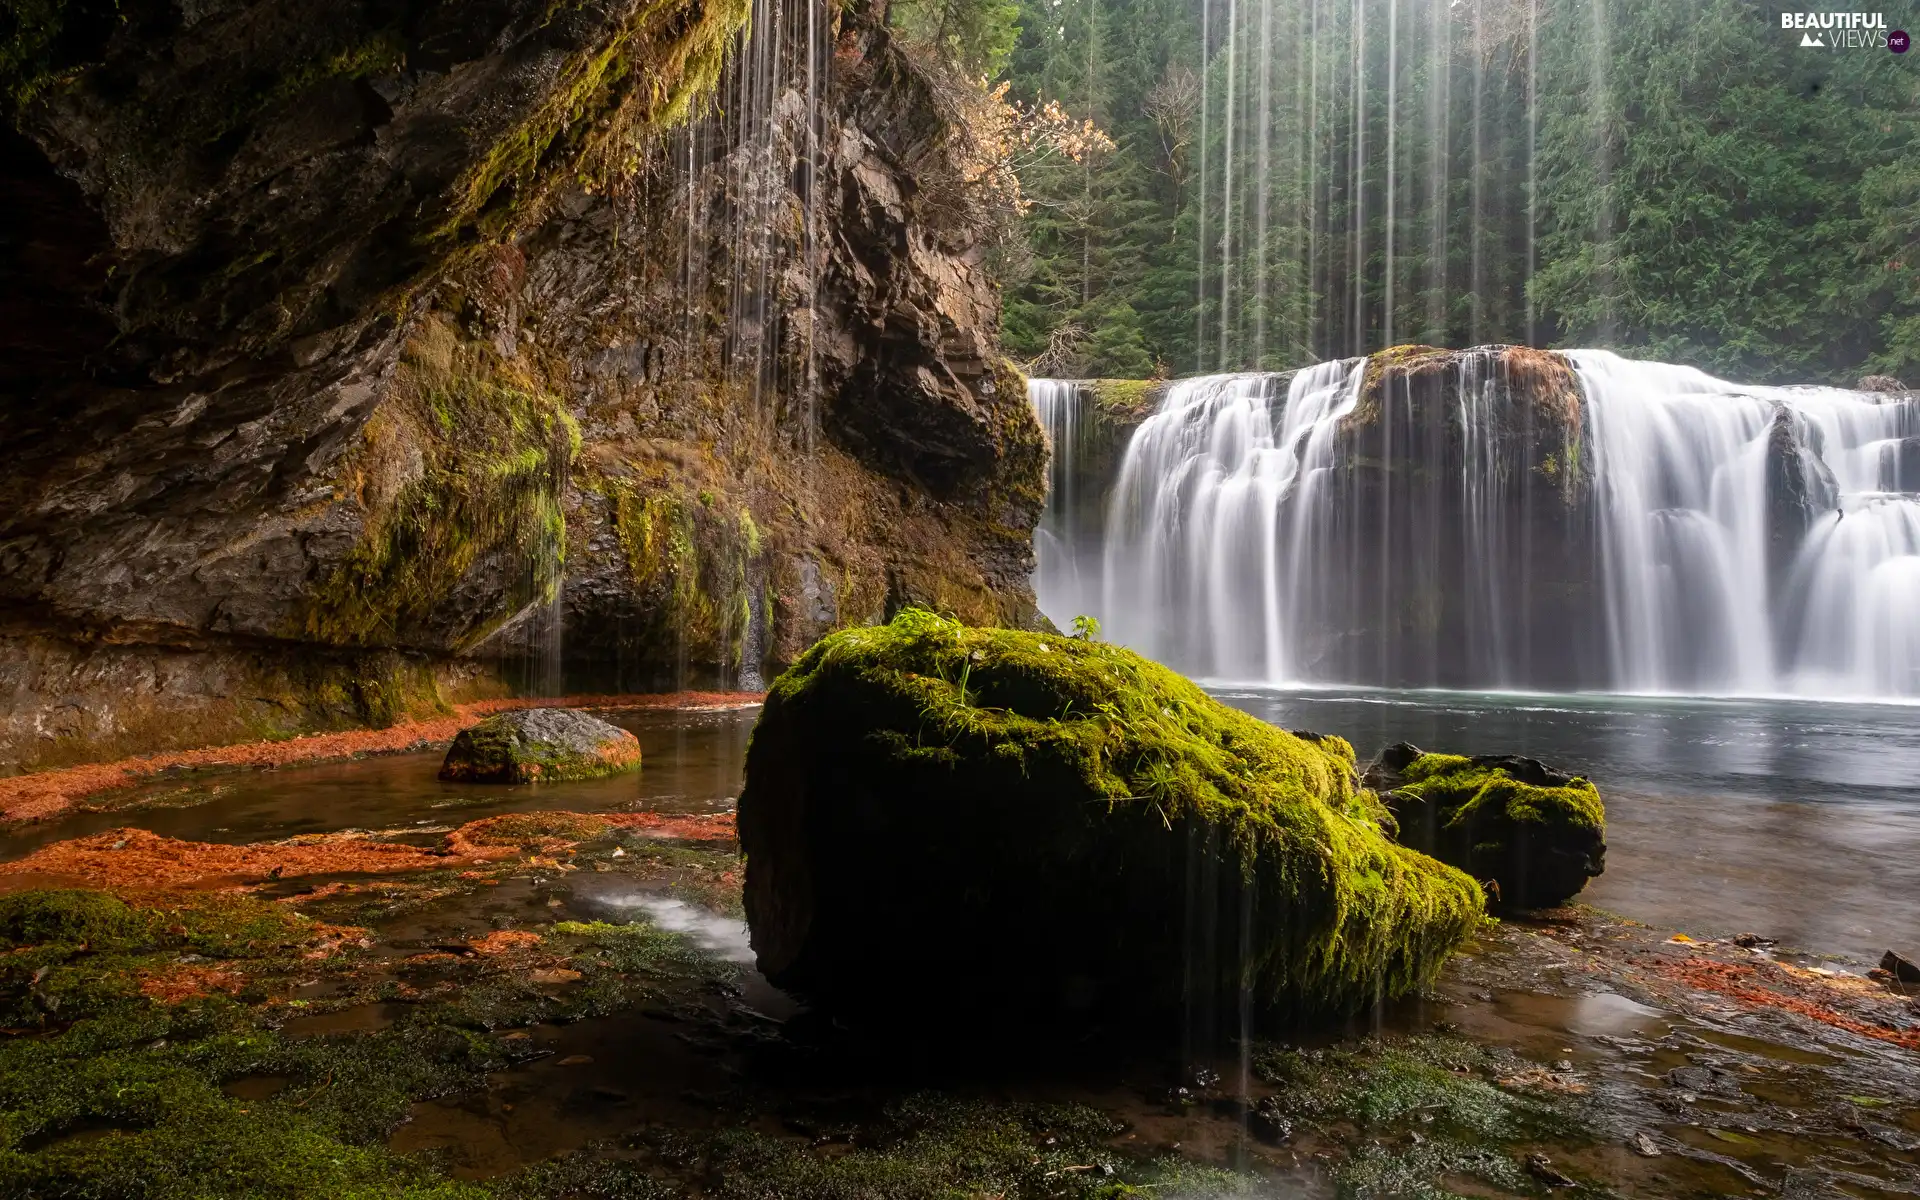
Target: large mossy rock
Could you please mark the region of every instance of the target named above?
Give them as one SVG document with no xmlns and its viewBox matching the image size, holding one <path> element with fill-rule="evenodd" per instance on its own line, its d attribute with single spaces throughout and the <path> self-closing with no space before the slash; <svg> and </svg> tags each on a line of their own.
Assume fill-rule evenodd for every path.
<svg viewBox="0 0 1920 1200">
<path fill-rule="evenodd" d="M 522 783 L 594 778 L 639 768 L 642 754 L 634 734 L 576 709 L 542 708 L 500 713 L 458 733 L 438 775 L 443 780 L 466 782 Z"/>
<path fill-rule="evenodd" d="M 739 806 L 739 837 L 747 860 L 745 901 L 760 969 L 774 982 L 832 1007 L 903 1012 L 958 1006 L 980 1014 L 1235 1005 L 1245 993 L 1260 1008 L 1297 1016 L 1338 1012 L 1409 991 L 1428 981 L 1481 918 L 1484 897 L 1468 876 L 1391 842 L 1376 798 L 1358 787 L 1352 749 L 1342 739 L 1296 737 L 1219 703 L 1181 676 L 1119 647 L 1053 635 L 970 627 L 910 609 L 886 626 L 848 630 L 821 640 L 775 683 L 752 737 Z"/>
<path fill-rule="evenodd" d="M 1405 742 L 1389 746 L 1367 770 L 1364 783 L 1380 792 L 1399 827 L 1399 841 L 1494 884 L 1500 904 L 1516 908 L 1543 908 L 1565 903 L 1605 868 L 1604 805 L 1596 787 L 1589 781 L 1522 756 L 1467 756 L 1427 753 Z"/>
</svg>

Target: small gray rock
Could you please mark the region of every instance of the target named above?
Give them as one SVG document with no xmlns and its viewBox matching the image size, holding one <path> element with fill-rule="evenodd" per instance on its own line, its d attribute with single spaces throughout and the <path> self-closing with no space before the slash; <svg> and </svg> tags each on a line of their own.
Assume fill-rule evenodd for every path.
<svg viewBox="0 0 1920 1200">
<path fill-rule="evenodd" d="M 599 777 L 639 768 L 642 754 L 637 739 L 629 732 L 576 709 L 544 708 L 511 711 L 492 716 L 458 734 L 438 774 L 443 781 L 523 783 Z"/>
</svg>

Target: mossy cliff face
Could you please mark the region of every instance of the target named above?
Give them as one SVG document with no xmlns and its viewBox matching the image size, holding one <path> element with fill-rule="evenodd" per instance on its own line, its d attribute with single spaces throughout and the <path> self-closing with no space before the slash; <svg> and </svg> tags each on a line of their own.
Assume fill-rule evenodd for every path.
<svg viewBox="0 0 1920 1200">
<path fill-rule="evenodd" d="M 391 717 L 498 690 L 563 622 L 570 687 L 753 684 L 823 633 L 922 601 L 988 623 L 1032 620 L 1026 577 L 1046 451 L 1016 374 L 999 359 L 978 221 L 925 202 L 915 178 L 953 160 L 944 131 L 954 116 L 863 6 L 839 14 L 819 114 L 826 146 L 806 197 L 786 166 L 766 167 L 767 144 L 790 156 L 807 116 L 781 97 L 782 136 L 745 145 L 738 120 L 702 117 L 746 12 L 732 0 L 415 6 L 76 2 L 37 7 L 3 54 L 8 217 L 22 230 L 1 259 L 0 435 L 13 454 L 0 505 L 0 770 Z M 741 197 L 776 191 L 758 259 L 740 259 Z M 766 295 L 743 297 L 731 283 L 770 263 Z M 688 171 L 689 137 L 711 152 Z"/>
<path fill-rule="evenodd" d="M 1580 631 L 1595 630 L 1597 557 L 1582 393 L 1569 363 L 1559 354 L 1509 346 L 1457 351 L 1403 345 L 1370 356 L 1354 410 L 1342 421 L 1335 447 L 1337 492 L 1331 536 L 1349 548 L 1354 568 L 1342 583 L 1360 620 L 1314 649 L 1323 677 L 1360 678 L 1418 686 L 1456 685 L 1482 679 L 1491 662 L 1533 686 L 1564 686 L 1589 677 L 1601 645 Z M 1496 645 L 1488 645 L 1489 614 L 1507 614 Z"/>
<path fill-rule="evenodd" d="M 30 263 L 8 263 L 6 281 L 102 318 L 72 331 L 67 349 L 126 379 L 188 380 L 277 351 L 312 358 L 337 340 L 359 336 L 379 306 L 441 267 L 448 254 L 524 223 L 560 181 L 618 127 L 672 123 L 711 88 L 747 7 L 738 1 L 585 0 L 559 5 L 513 0 L 479 6 L 450 0 L 408 5 L 334 0 L 298 4 L 235 0 L 185 6 L 168 0 L 32 0 L 10 7 L 11 29 L 0 53 L 0 112 L 34 150 L 6 168 L 33 189 L 62 189 L 94 215 L 91 225 L 46 220 L 40 253 L 74 267 L 71 277 L 33 277 Z M 39 374 L 45 363 L 9 362 L 10 376 Z"/>
<path fill-rule="evenodd" d="M 1122 648 L 1052 635 L 972 628 L 911 609 L 884 627 L 845 631 L 817 644 L 774 685 L 750 746 L 738 820 L 747 867 L 746 906 L 760 967 L 774 982 L 843 1008 L 895 1005 L 898 997 L 1016 1012 L 1230 1007 L 1247 994 L 1256 1005 L 1297 1015 L 1344 1011 L 1421 986 L 1477 924 L 1481 890 L 1463 874 L 1390 841 L 1377 798 L 1357 785 L 1352 750 L 1342 739 L 1287 734 L 1217 702 L 1187 680 Z"/>
<path fill-rule="evenodd" d="M 817 174 L 805 169 L 808 112 L 799 75 L 766 115 L 763 130 L 688 178 L 677 142 L 645 158 L 631 188 L 613 197 L 578 195 L 527 246 L 527 279 L 518 320 L 540 339 L 595 347 L 573 363 L 586 448 L 569 508 L 565 651 L 571 671 L 621 689 L 656 686 L 694 671 L 755 685 L 831 629 L 883 620 L 907 604 L 922 604 L 981 624 L 1033 623 L 1031 533 L 1045 496 L 1046 444 L 1025 397 L 1025 380 L 996 351 L 997 298 L 983 259 L 988 234 L 977 213 L 953 200 L 963 168 L 951 99 L 891 42 L 863 4 L 840 13 L 824 98 Z M 608 274 L 607 256 L 687 241 L 691 207 L 695 248 L 687 257 L 642 253 L 630 273 Z M 767 198 L 756 173 L 772 152 L 789 187 Z M 742 298 L 725 281 L 763 274 L 765 292 Z M 689 287 L 712 315 L 688 328 Z M 751 320 L 718 319 L 749 302 Z"/>
</svg>

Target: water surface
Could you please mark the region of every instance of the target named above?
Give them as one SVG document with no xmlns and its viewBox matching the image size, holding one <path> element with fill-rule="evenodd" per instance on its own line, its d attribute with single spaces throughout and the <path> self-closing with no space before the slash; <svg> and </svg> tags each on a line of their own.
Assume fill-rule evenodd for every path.
<svg viewBox="0 0 1920 1200">
<path fill-rule="evenodd" d="M 454 825 L 500 813 L 531 810 L 704 812 L 730 807 L 739 790 L 748 736 L 760 710 L 756 707 L 720 711 L 608 710 L 597 715 L 636 734 L 644 755 L 640 771 L 602 779 L 515 785 L 442 782 L 436 776 L 444 751 L 405 753 L 253 771 L 221 770 L 164 774 L 139 786 L 89 798 L 102 809 L 9 829 L 0 841 L 0 855 L 18 858 L 47 843 L 131 824 L 174 838 L 235 844 L 341 830 Z"/>
<path fill-rule="evenodd" d="M 1589 776 L 1600 786 L 1608 806 L 1608 867 L 1581 899 L 1638 920 L 1701 933 L 1757 932 L 1808 949 L 1877 957 L 1890 946 L 1920 952 L 1920 711 L 1911 706 L 1831 703 L 1790 699 L 1748 700 L 1602 695 L 1542 695 L 1372 689 L 1282 690 L 1225 686 L 1212 689 L 1222 700 L 1283 727 L 1338 734 L 1351 740 L 1363 763 L 1392 741 L 1455 753 L 1519 753 Z"/>
</svg>

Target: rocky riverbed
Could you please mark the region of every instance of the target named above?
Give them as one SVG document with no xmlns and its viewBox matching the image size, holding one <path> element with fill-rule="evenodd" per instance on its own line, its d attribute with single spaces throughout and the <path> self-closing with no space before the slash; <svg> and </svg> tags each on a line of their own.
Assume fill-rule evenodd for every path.
<svg viewBox="0 0 1920 1200">
<path fill-rule="evenodd" d="M 1920 1170 L 1920 1012 L 1868 963 L 1803 954 L 1753 938 L 1700 940 L 1578 907 L 1487 924 L 1429 989 L 1341 1024 L 1289 1030 L 1169 1024 L 1144 1036 L 1091 1025 L 1076 1040 L 1020 1041 L 955 1024 L 924 996 L 897 1000 L 929 1016 L 878 1036 L 845 1029 L 798 1006 L 758 977 L 745 942 L 730 808 L 749 714 L 626 714 L 647 755 L 639 777 L 492 790 L 436 783 L 434 753 L 150 782 L 132 807 L 14 831 L 15 859 L 0 877 L 7 1036 L 0 1044 L 7 1190 L 47 1193 L 593 1196 L 1829 1195 L 1912 1196 Z M 343 797 L 355 830 L 289 816 L 323 791 Z M 376 797 L 355 786 L 405 776 Z"/>
</svg>

